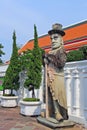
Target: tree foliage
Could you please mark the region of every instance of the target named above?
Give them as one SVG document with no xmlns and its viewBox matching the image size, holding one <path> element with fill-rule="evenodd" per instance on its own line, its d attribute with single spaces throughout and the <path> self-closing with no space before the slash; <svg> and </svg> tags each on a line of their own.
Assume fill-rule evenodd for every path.
<svg viewBox="0 0 87 130">
<path fill-rule="evenodd" d="M 4 48 L 2 44 L 0 42 L 0 63 L 2 63 L 2 58 L 1 60 L 2 55 L 6 55 L 5 54 L 2 50 Z"/>
<path fill-rule="evenodd" d="M 87 60 L 87 45 L 85 45 L 81 47 L 77 50 L 70 51 L 67 55 L 67 62 L 75 61 L 86 60 Z"/>
<path fill-rule="evenodd" d="M 40 86 L 42 75 L 42 58 L 43 50 L 39 47 L 38 42 L 38 38 L 36 26 L 34 24 L 34 46 L 33 50 L 28 52 L 29 54 L 28 64 L 27 69 L 27 78 L 25 82 L 25 87 L 29 89 L 30 91 L 30 87 L 31 85 L 33 89 L 33 93 L 32 97 L 35 97 L 34 91 L 34 87 L 36 89 L 38 89 Z"/>
<path fill-rule="evenodd" d="M 84 60 L 87 60 L 87 45 L 83 46 L 78 49 L 83 52 L 84 58 Z"/>
<path fill-rule="evenodd" d="M 27 71 L 28 66 L 30 61 L 30 58 L 32 54 L 32 50 L 26 50 L 28 51 L 24 51 L 23 54 L 22 53 L 19 57 L 20 63 L 20 67 L 21 71 L 24 71 L 22 70 Z"/>
<path fill-rule="evenodd" d="M 18 90 L 19 88 L 19 73 L 20 71 L 19 62 L 18 49 L 16 45 L 16 35 L 14 30 L 13 35 L 13 49 L 10 61 L 10 63 L 7 69 L 3 84 L 4 90 L 6 89 L 10 89 L 11 91 L 11 95 L 13 92 L 13 90 Z"/>
<path fill-rule="evenodd" d="M 67 55 L 67 62 L 75 61 L 79 61 L 84 59 L 84 55 L 82 51 L 78 50 L 72 50 L 74 51 L 70 51 Z"/>
</svg>

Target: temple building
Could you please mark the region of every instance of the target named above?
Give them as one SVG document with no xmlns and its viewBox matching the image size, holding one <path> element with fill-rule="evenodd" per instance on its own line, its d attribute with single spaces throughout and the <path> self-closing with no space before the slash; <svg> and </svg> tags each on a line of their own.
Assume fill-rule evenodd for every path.
<svg viewBox="0 0 87 130">
<path fill-rule="evenodd" d="M 87 20 L 84 20 L 84 21 L 74 24 L 64 28 L 62 29 L 64 30 L 66 35 L 63 37 L 64 45 L 64 49 L 65 47 L 66 52 L 68 52 L 72 50 L 75 50 L 81 47 L 82 46 L 87 45 Z M 40 47 L 46 51 L 44 52 L 48 52 L 51 48 L 51 42 L 50 38 L 48 34 L 44 35 L 43 35 L 39 37 L 38 38 L 38 42 Z M 24 51 L 29 50 L 27 49 L 31 49 L 33 48 L 33 44 L 34 40 L 32 39 L 30 40 L 24 45 L 22 47 L 19 51 L 19 55 L 20 54 Z"/>
</svg>

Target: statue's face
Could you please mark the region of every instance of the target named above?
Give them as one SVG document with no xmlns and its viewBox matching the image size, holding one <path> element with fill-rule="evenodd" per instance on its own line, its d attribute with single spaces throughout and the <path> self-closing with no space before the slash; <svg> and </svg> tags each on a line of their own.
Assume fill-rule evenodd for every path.
<svg viewBox="0 0 87 130">
<path fill-rule="evenodd" d="M 54 49 L 59 48 L 62 44 L 63 43 L 62 36 L 59 34 L 52 34 L 51 37 L 52 45 L 52 49 Z"/>
</svg>

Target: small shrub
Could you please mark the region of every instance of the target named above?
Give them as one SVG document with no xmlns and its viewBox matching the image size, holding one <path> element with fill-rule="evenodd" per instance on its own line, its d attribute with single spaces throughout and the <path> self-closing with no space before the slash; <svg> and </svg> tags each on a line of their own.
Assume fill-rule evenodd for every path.
<svg viewBox="0 0 87 130">
<path fill-rule="evenodd" d="M 15 94 L 3 94 L 3 96 L 15 96 Z"/>
<path fill-rule="evenodd" d="M 40 101 L 40 99 L 36 98 L 24 98 L 23 101 L 32 102 L 36 101 Z"/>
<path fill-rule="evenodd" d="M 80 50 L 72 50 L 74 51 L 70 51 L 67 55 L 67 62 L 74 61 L 79 61 L 84 59 L 84 55 L 82 51 Z"/>
</svg>

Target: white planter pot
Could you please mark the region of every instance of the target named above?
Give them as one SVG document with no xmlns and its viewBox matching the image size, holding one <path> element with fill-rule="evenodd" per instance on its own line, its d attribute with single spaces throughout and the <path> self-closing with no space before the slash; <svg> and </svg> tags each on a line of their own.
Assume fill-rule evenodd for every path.
<svg viewBox="0 0 87 130">
<path fill-rule="evenodd" d="M 6 107 L 16 107 L 17 106 L 17 102 L 18 96 L 1 96 L 1 106 Z"/>
<path fill-rule="evenodd" d="M 41 113 L 41 101 L 36 102 L 32 102 L 20 101 L 20 113 L 27 116 L 31 116 L 40 115 Z"/>
</svg>

